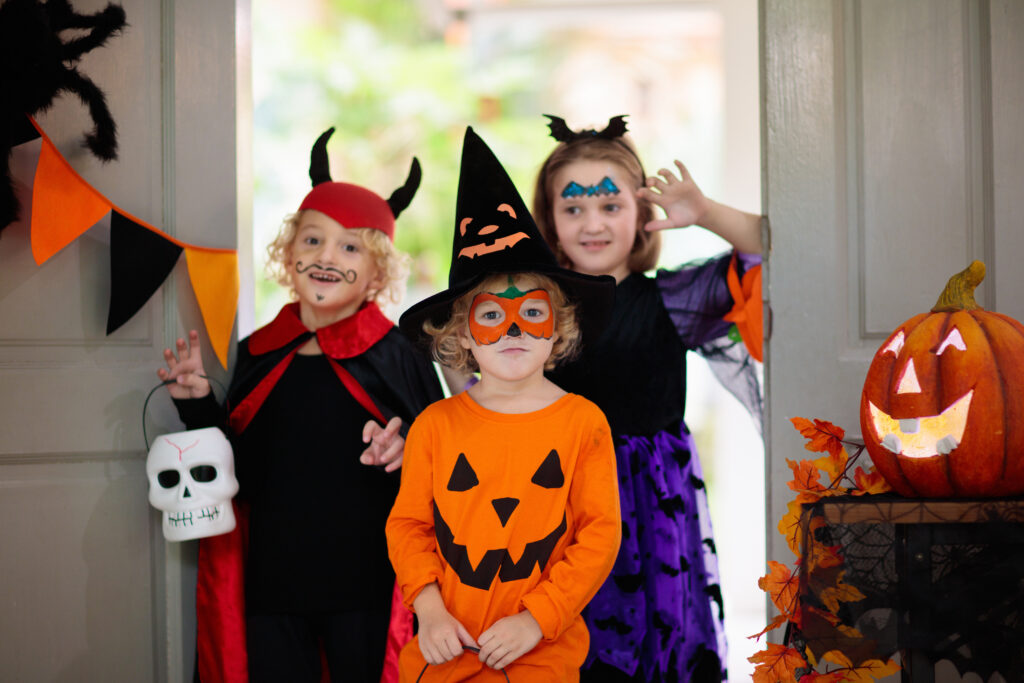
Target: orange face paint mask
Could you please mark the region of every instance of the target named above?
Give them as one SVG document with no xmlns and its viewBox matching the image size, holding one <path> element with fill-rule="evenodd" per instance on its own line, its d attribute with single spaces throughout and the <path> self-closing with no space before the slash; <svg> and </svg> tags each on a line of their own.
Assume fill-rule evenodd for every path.
<svg viewBox="0 0 1024 683">
<path fill-rule="evenodd" d="M 551 310 L 551 303 L 547 290 L 535 289 L 524 293 L 511 285 L 506 291 L 499 294 L 483 292 L 475 296 L 471 305 L 469 324 L 471 336 L 480 345 L 488 345 L 499 341 L 503 335 L 518 336 L 525 333 L 535 338 L 550 339 L 554 332 L 554 317 Z M 487 309 L 478 321 L 477 308 L 487 303 Z M 537 301 L 544 301 L 547 306 L 536 306 Z"/>
</svg>

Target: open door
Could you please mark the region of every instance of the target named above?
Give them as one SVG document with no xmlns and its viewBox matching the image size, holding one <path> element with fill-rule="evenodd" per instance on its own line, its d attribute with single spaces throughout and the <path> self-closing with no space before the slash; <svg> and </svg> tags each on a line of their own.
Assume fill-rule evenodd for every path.
<svg viewBox="0 0 1024 683">
<path fill-rule="evenodd" d="M 905 320 L 931 307 L 948 277 L 978 258 L 988 265 L 988 275 L 977 293 L 979 305 L 1021 319 L 1024 314 L 1024 271 L 1018 262 L 1024 251 L 1024 197 L 1018 188 L 1024 169 L 1024 134 L 1019 114 L 1024 106 L 1024 42 L 1024 5 L 1010 0 L 923 0 L 879 1 L 761 0 L 765 209 L 773 229 L 767 284 L 773 314 L 767 364 L 768 521 L 769 558 L 792 565 L 793 557 L 775 526 L 793 495 L 784 483 L 792 477 L 784 459 L 805 458 L 804 441 L 788 420 L 796 416 L 829 420 L 858 437 L 860 393 L 870 359 L 889 333 Z"/>
<path fill-rule="evenodd" d="M 38 139 L 15 148 L 11 163 L 24 218 L 0 232 L 0 499 L 0 668 L 4 681 L 191 681 L 194 656 L 194 543 L 166 543 L 158 514 L 148 506 L 142 426 L 143 399 L 156 382 L 161 350 L 190 326 L 203 329 L 183 258 L 145 306 L 113 334 L 105 334 L 110 284 L 110 215 L 39 266 L 34 263 L 30 241 L 31 187 L 41 144 Z M 119 158 L 103 165 L 80 146 L 83 133 L 93 127 L 87 110 L 73 95 L 62 95 L 38 121 L 76 172 L 115 205 L 178 239 L 197 245 L 235 248 L 240 221 L 248 222 L 248 173 L 239 174 L 239 158 L 246 158 L 248 142 L 238 145 L 248 120 L 248 1 L 232 2 L 122 0 L 129 26 L 105 45 L 86 54 L 77 67 L 103 90 L 118 128 Z M 150 402 L 148 436 L 181 428 L 163 390 Z M 78 13 L 93 13 L 105 7 L 103 0 L 71 0 Z M 205 361 L 209 370 L 220 368 L 212 352 Z"/>
</svg>

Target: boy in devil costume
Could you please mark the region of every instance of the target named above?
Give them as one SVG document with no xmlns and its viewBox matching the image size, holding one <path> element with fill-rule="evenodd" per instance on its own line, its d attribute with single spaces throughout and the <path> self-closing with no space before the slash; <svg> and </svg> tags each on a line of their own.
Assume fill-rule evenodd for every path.
<svg viewBox="0 0 1024 683">
<path fill-rule="evenodd" d="M 203 370 L 196 331 L 163 354 L 168 368 L 159 370 L 188 429 L 220 425 L 233 441 L 241 500 L 249 507 L 248 528 L 201 541 L 197 592 L 199 672 L 202 681 L 320 681 L 322 656 L 333 680 L 377 680 L 381 673 L 394 581 L 382 530 L 398 488 L 403 440 L 397 433 L 443 393 L 431 364 L 382 313 L 375 302 L 393 296 L 405 277 L 403 257 L 393 247 L 394 219 L 411 202 L 421 175 L 415 159 L 408 180 L 387 201 L 364 187 L 330 180 L 325 147 L 331 128 L 313 146 L 310 173 L 314 186 L 269 250 L 282 284 L 291 287 L 297 301 L 285 306 L 274 321 L 241 342 L 225 407 L 216 404 Z M 388 448 L 374 448 L 374 436 L 388 442 Z"/>
<path fill-rule="evenodd" d="M 406 442 L 401 488 L 386 525 L 389 551 L 406 604 L 416 612 L 420 630 L 399 656 L 400 681 L 522 681 L 560 683 L 576 680 L 588 649 L 588 633 L 580 612 L 610 572 L 620 541 L 620 520 L 613 442 L 607 421 L 596 405 L 579 395 L 567 393 L 544 377 L 544 372 L 598 332 L 613 300 L 614 280 L 561 269 L 503 168 L 480 138 L 469 128 L 465 137 L 448 289 L 414 305 L 399 319 L 402 330 L 423 344 L 430 344 L 438 360 L 460 372 L 479 369 L 481 380 L 465 391 L 427 407 L 412 426 Z"/>
</svg>

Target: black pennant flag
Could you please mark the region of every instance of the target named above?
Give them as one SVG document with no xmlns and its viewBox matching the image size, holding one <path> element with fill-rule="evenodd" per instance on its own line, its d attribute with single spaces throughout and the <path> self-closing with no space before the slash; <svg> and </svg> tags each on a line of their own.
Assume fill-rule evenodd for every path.
<svg viewBox="0 0 1024 683">
<path fill-rule="evenodd" d="M 9 132 L 11 147 L 20 145 L 35 139 L 41 137 L 39 132 L 32 124 L 28 116 L 16 117 Z"/>
<path fill-rule="evenodd" d="M 110 256 L 111 278 L 110 301 L 107 325 L 108 335 L 125 323 L 143 306 L 163 283 L 175 265 L 183 248 L 121 214 L 115 208 L 111 214 L 111 233 Z"/>
</svg>

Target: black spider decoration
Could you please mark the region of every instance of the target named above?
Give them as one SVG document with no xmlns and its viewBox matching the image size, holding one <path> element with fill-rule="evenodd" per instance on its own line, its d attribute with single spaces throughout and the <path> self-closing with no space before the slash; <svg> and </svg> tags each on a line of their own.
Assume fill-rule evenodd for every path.
<svg viewBox="0 0 1024 683">
<path fill-rule="evenodd" d="M 36 136 L 26 117 L 47 110 L 61 92 L 75 93 L 88 108 L 95 128 L 85 134 L 84 144 L 95 156 L 106 162 L 117 157 L 116 125 L 109 111 L 104 94 L 93 81 L 79 72 L 74 65 L 85 53 L 103 45 L 126 26 L 125 12 L 121 6 L 111 3 L 95 14 L 78 14 L 67 0 L 5 0 L 0 8 L 0 175 L 0 230 L 18 218 L 19 208 L 10 174 L 10 155 L 12 147 Z M 61 32 L 70 29 L 80 30 L 74 37 L 62 38 Z"/>
<path fill-rule="evenodd" d="M 574 131 L 569 128 L 564 119 L 556 116 L 544 114 L 550 120 L 549 125 L 551 132 L 551 137 L 558 141 L 567 143 L 586 138 L 595 137 L 610 140 L 620 137 L 627 132 L 626 115 L 620 115 L 610 118 L 605 128 L 600 131 L 589 129 Z"/>
</svg>

